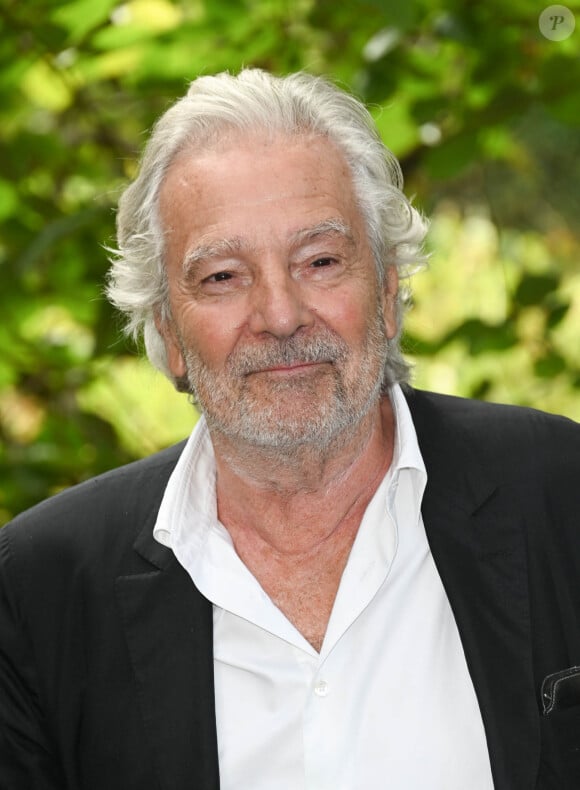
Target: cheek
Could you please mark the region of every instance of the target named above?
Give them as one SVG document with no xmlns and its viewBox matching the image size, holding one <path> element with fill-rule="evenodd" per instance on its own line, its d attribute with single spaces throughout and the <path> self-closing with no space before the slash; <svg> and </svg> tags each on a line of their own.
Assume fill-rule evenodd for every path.
<svg viewBox="0 0 580 790">
<path fill-rule="evenodd" d="M 375 293 L 361 293 L 354 298 L 351 293 L 348 298 L 336 298 L 330 301 L 325 311 L 320 313 L 320 317 L 351 346 L 362 345 L 366 340 L 369 328 L 375 319 L 377 308 L 377 302 Z"/>
<path fill-rule="evenodd" d="M 221 309 L 208 311 L 190 308 L 182 312 L 180 321 L 182 336 L 186 348 L 191 350 L 207 367 L 216 370 L 223 368 L 229 355 L 235 347 L 240 335 L 238 324 L 235 318 L 229 311 Z"/>
</svg>

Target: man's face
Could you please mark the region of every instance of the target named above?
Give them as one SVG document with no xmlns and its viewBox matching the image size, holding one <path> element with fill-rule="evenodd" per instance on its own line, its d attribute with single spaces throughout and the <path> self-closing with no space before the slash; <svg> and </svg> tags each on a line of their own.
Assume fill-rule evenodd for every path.
<svg viewBox="0 0 580 790">
<path fill-rule="evenodd" d="M 166 235 L 166 260 L 172 321 L 159 325 L 165 340 L 171 373 L 178 379 L 186 377 L 212 429 L 257 445 L 286 448 L 306 443 L 326 445 L 347 428 L 355 425 L 378 403 L 387 339 L 395 334 L 394 301 L 397 280 L 392 269 L 383 290 L 378 290 L 375 267 L 362 218 L 355 203 L 349 170 L 330 141 L 315 137 L 293 137 L 269 143 L 261 139 L 237 140 L 202 154 L 184 152 L 172 163 L 160 195 L 161 216 Z"/>
</svg>

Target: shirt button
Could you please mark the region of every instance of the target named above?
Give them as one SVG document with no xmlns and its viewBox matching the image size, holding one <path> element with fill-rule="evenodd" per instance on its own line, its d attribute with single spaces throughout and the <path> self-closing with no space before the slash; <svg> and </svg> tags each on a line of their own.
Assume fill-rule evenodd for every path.
<svg viewBox="0 0 580 790">
<path fill-rule="evenodd" d="M 317 696 L 322 697 L 327 696 L 329 688 L 328 687 L 328 683 L 323 680 L 319 680 L 316 684 L 314 688 L 314 692 Z"/>
</svg>

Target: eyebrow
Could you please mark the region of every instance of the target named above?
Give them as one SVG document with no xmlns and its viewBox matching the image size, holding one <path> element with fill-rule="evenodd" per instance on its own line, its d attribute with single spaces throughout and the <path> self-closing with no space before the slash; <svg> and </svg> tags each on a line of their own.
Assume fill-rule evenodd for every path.
<svg viewBox="0 0 580 790">
<path fill-rule="evenodd" d="M 199 264 L 204 261 L 208 261 L 216 258 L 225 257 L 237 254 L 247 246 L 241 237 L 234 237 L 230 239 L 223 239 L 206 244 L 202 244 L 188 251 L 185 256 L 183 263 L 183 269 L 186 275 L 192 273 Z"/>
<path fill-rule="evenodd" d="M 239 254 L 241 252 L 249 249 L 248 241 L 240 237 L 234 237 L 227 239 L 222 239 L 195 247 L 186 253 L 183 263 L 183 270 L 186 275 L 191 275 L 200 263 Z M 329 218 L 309 227 L 301 229 L 291 235 L 290 242 L 292 247 L 298 247 L 310 243 L 323 236 L 338 236 L 346 241 L 352 247 L 355 242 L 354 234 L 350 226 L 341 219 L 337 218 Z"/>
<path fill-rule="evenodd" d="M 347 241 L 349 245 L 354 245 L 355 241 L 354 234 L 350 226 L 341 219 L 337 218 L 329 218 L 318 223 L 314 226 L 302 229 L 293 234 L 291 238 L 293 246 L 297 246 L 309 243 L 322 236 L 338 236 Z"/>
</svg>

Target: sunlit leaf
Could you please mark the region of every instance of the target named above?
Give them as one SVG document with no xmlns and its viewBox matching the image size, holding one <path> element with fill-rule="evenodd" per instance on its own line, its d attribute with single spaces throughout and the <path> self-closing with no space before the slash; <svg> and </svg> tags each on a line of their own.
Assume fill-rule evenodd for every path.
<svg viewBox="0 0 580 790">
<path fill-rule="evenodd" d="M 91 82 L 95 82 L 131 76 L 142 60 L 146 51 L 140 43 L 135 45 L 113 50 L 92 58 L 79 66 L 84 77 Z"/>
<path fill-rule="evenodd" d="M 16 211 L 18 204 L 18 194 L 13 185 L 9 182 L 4 180 L 0 180 L 0 220 L 4 220 L 10 216 Z"/>
<path fill-rule="evenodd" d="M 58 113 L 69 107 L 73 98 L 71 90 L 62 77 L 43 60 L 39 60 L 28 69 L 21 82 L 21 89 L 31 102 L 42 108 Z"/>
<path fill-rule="evenodd" d="M 132 24 L 138 27 L 146 28 L 152 31 L 163 32 L 176 28 L 184 18 L 184 9 L 178 5 L 167 0 L 130 0 L 119 8 L 121 17 L 120 24 Z M 113 14 L 113 22 L 117 21 Z"/>
<path fill-rule="evenodd" d="M 399 157 L 403 156 L 413 149 L 419 142 L 419 130 L 410 117 L 409 111 L 403 96 L 394 96 L 386 105 L 373 111 L 375 121 L 383 139 L 390 149 Z"/>
</svg>

